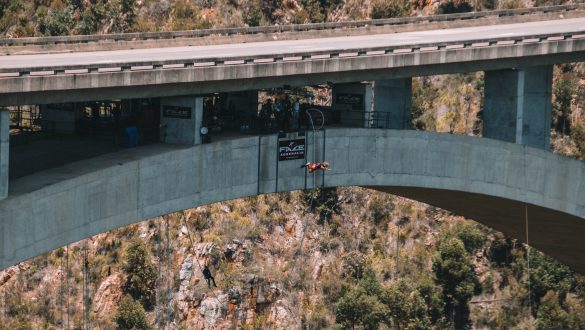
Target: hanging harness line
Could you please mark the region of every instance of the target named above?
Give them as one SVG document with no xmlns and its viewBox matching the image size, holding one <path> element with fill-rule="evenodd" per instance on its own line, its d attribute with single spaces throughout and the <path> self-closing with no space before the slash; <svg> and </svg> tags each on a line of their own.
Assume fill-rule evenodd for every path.
<svg viewBox="0 0 585 330">
<path fill-rule="evenodd" d="M 209 280 L 207 280 L 206 275 L 205 269 L 211 274 L 208 269 L 207 264 L 204 269 L 199 262 L 197 258 L 196 251 L 195 252 L 193 241 L 191 236 L 191 232 L 184 218 L 185 217 L 181 217 L 181 222 L 185 227 L 187 230 L 187 235 L 189 240 L 190 248 L 190 249 L 193 254 L 193 258 L 197 264 L 199 269 L 201 271 L 208 282 L 209 284 Z M 223 304 L 219 299 L 213 290 L 211 293 L 216 301 L 222 306 L 223 306 Z M 213 280 L 213 284 L 217 287 L 215 284 L 215 280 Z"/>
<path fill-rule="evenodd" d="M 527 256 L 527 267 L 528 275 L 527 282 L 528 280 L 529 298 L 529 309 L 531 313 L 532 311 L 532 293 L 531 289 L 530 270 L 530 255 L 529 234 L 529 229 L 528 210 L 526 202 L 524 205 L 525 207 L 525 224 L 526 234 Z"/>
</svg>

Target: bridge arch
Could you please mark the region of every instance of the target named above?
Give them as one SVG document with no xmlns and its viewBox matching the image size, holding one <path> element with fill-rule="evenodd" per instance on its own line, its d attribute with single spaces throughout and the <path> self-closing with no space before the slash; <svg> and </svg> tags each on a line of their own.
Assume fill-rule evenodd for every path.
<svg viewBox="0 0 585 330">
<path fill-rule="evenodd" d="M 307 138 L 308 155 L 323 155 L 332 165 L 333 170 L 315 175 L 316 185 L 325 187 L 348 186 L 363 186 L 426 202 L 470 218 L 520 239 L 525 239 L 524 214 L 528 211 L 531 245 L 566 263 L 578 272 L 585 273 L 585 245 L 581 237 L 585 230 L 585 163 L 551 154 L 547 151 L 495 140 L 428 132 L 398 130 L 339 128 L 316 133 L 314 146 L 311 132 Z M 255 136 L 187 147 L 177 147 L 161 145 L 133 150 L 124 154 L 112 154 L 32 175 L 13 181 L 9 198 L 0 202 L 0 270 L 63 245 L 123 226 L 172 212 L 220 201 L 267 193 L 312 188 L 313 181 L 300 167 L 302 160 L 277 162 L 277 136 Z"/>
</svg>

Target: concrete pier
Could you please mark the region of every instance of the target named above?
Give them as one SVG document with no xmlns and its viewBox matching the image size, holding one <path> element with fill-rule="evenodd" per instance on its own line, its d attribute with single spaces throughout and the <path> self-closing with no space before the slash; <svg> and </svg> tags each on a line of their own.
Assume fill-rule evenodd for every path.
<svg viewBox="0 0 585 330">
<path fill-rule="evenodd" d="M 345 126 L 370 128 L 372 88 L 370 83 L 354 82 L 356 83 L 351 83 L 335 84 L 332 89 L 333 98 L 332 103 L 333 110 L 340 112 L 340 121 Z"/>
<path fill-rule="evenodd" d="M 483 133 L 484 137 L 520 144 L 542 149 L 548 149 L 550 142 L 550 129 L 552 101 L 552 66 L 540 66 L 518 69 L 485 71 L 485 92 Z"/>
<path fill-rule="evenodd" d="M 378 80 L 373 82 L 373 123 L 374 127 L 396 129 L 407 129 L 411 127 L 411 111 L 412 85 L 412 78 L 402 78 L 404 79 Z"/>
<path fill-rule="evenodd" d="M 9 132 L 10 128 L 9 119 L 9 110 L 0 109 L 0 200 L 6 198 L 8 194 L 9 162 Z"/>
<path fill-rule="evenodd" d="M 161 99 L 161 141 L 170 144 L 181 144 L 192 145 L 201 144 L 200 130 L 203 116 L 203 97 L 186 96 L 184 97 L 170 97 Z"/>
</svg>

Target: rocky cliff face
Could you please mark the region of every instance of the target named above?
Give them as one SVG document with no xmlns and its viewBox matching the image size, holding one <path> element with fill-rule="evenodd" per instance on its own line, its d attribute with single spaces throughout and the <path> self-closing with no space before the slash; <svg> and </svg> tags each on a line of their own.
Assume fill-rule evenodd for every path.
<svg viewBox="0 0 585 330">
<path fill-rule="evenodd" d="M 512 262 L 512 271 L 496 267 L 489 257 L 495 234 L 466 220 L 421 203 L 360 188 L 340 188 L 313 194 L 297 192 L 255 197 L 215 204 L 165 216 L 88 239 L 88 274 L 91 326 L 100 329 L 115 328 L 119 302 L 125 292 L 129 275 L 124 270 L 129 242 L 138 240 L 147 246 L 148 262 L 154 267 L 156 276 L 156 302 L 146 313 L 150 327 L 168 329 L 265 329 L 328 328 L 341 321 L 337 302 L 368 269 L 372 269 L 383 288 L 404 279 L 415 282 L 434 278 L 433 262 L 439 241 L 460 227 L 488 240 L 475 252 L 469 255 L 481 289 L 475 292 L 471 307 L 471 320 L 477 326 L 492 327 L 502 309 L 501 299 L 516 301 L 510 306 L 518 306 L 516 322 L 534 322 L 522 306 L 524 298 L 513 295 L 523 290 L 519 279 L 525 270 Z M 0 272 L 1 320 L 6 327 L 60 327 L 67 323 L 66 305 L 69 304 L 69 324 L 76 329 L 83 324 L 83 242 L 79 242 Z M 206 265 L 216 280 L 208 285 L 202 271 Z"/>
</svg>

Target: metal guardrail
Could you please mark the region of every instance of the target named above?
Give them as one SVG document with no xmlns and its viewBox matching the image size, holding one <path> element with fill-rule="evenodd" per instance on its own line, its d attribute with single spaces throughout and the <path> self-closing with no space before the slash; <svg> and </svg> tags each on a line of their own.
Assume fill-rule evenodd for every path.
<svg viewBox="0 0 585 330">
<path fill-rule="evenodd" d="M 576 10 L 585 10 L 585 3 L 580 4 L 504 10 L 487 11 L 417 17 L 362 20 L 356 21 L 286 25 L 265 26 L 241 28 L 227 28 L 163 32 L 127 33 L 95 35 L 62 36 L 15 38 L 0 38 L 0 46 L 4 47 L 33 45 L 86 43 L 106 41 L 130 41 L 187 38 L 198 38 L 212 36 L 221 36 L 294 32 L 304 32 L 314 30 L 327 30 L 345 28 L 360 28 L 372 26 L 401 25 L 476 19 L 490 17 L 518 16 L 539 13 L 562 12 Z"/>
<path fill-rule="evenodd" d="M 20 68 L 0 68 L 0 78 L 10 78 L 28 76 L 46 76 L 93 73 L 104 73 L 187 68 L 223 66 L 297 61 L 385 55 L 392 54 L 401 54 L 457 49 L 506 46 L 522 44 L 566 41 L 573 40 L 585 40 L 585 27 L 577 31 L 560 33 L 542 34 L 484 39 L 476 39 L 463 41 L 457 41 L 377 47 L 333 50 L 277 54 L 273 55 L 249 56 L 218 57 L 194 59 L 190 58 L 158 61 L 141 61 L 71 65 L 43 66 Z"/>
</svg>

